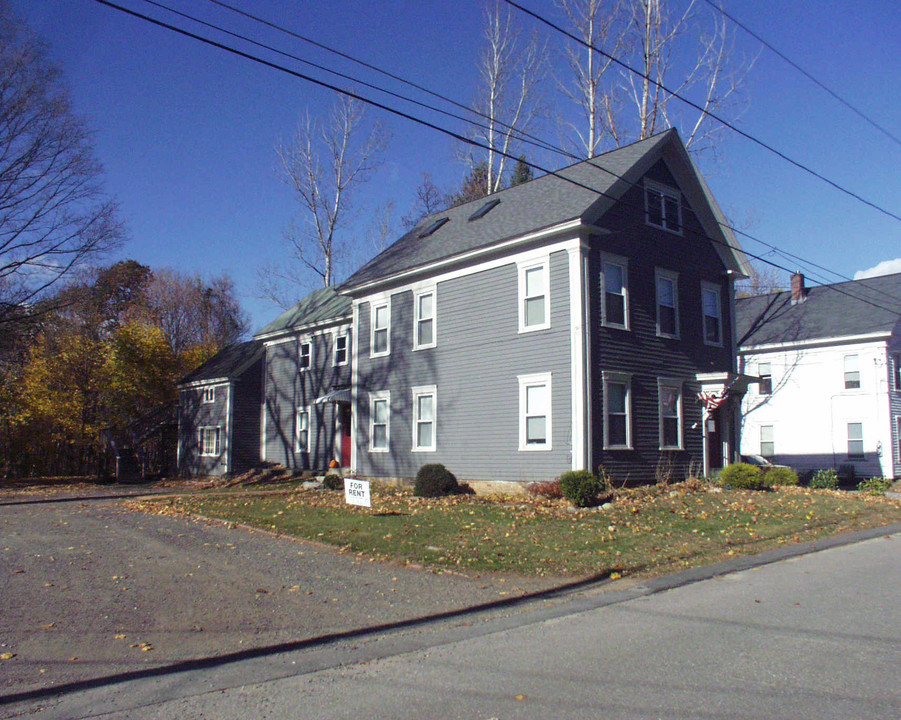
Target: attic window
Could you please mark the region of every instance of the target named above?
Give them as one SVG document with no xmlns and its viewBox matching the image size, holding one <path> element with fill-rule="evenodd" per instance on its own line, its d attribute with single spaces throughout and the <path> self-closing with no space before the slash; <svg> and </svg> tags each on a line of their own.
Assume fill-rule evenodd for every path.
<svg viewBox="0 0 901 720">
<path fill-rule="evenodd" d="M 645 216 L 647 224 L 656 227 L 678 234 L 682 235 L 681 198 L 681 193 L 676 189 L 647 180 L 645 180 Z"/>
<path fill-rule="evenodd" d="M 420 233 L 418 237 L 420 238 L 424 238 L 432 234 L 436 231 L 446 223 L 448 222 L 449 218 L 445 217 L 437 220 Z"/>
<path fill-rule="evenodd" d="M 477 220 L 483 217 L 501 202 L 499 199 L 494 199 L 487 202 L 469 217 L 468 220 L 471 221 Z"/>
</svg>

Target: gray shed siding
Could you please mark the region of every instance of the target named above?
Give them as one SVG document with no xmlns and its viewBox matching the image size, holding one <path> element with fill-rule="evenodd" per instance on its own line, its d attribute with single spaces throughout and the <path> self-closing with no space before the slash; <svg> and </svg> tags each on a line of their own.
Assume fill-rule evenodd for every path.
<svg viewBox="0 0 901 720">
<path fill-rule="evenodd" d="M 550 479 L 571 468 L 571 368 L 570 305 L 568 253 L 553 252 L 549 266 L 551 328 L 527 333 L 518 333 L 518 269 L 515 263 L 443 281 L 436 286 L 436 347 L 413 351 L 413 291 L 405 290 L 391 295 L 390 356 L 370 358 L 370 305 L 362 302 L 359 313 L 359 379 L 356 434 L 358 474 L 368 477 L 412 478 L 422 464 L 442 462 L 461 480 L 533 481 Z M 519 374 L 552 373 L 552 451 L 519 451 Z M 436 447 L 435 452 L 413 452 L 413 387 L 435 385 L 437 394 Z M 390 452 L 370 452 L 370 391 L 390 391 Z"/>
<path fill-rule="evenodd" d="M 227 472 L 227 454 L 229 450 L 228 433 L 228 406 L 231 389 L 228 384 L 214 385 L 215 393 L 215 401 L 211 403 L 202 402 L 204 387 L 194 387 L 180 391 L 179 414 L 179 471 L 181 475 L 196 476 L 221 475 Z M 201 455 L 199 432 L 201 427 L 220 427 L 220 454 L 215 457 Z"/>
<path fill-rule="evenodd" d="M 334 366 L 334 334 L 330 329 L 310 336 L 294 336 L 289 340 L 267 346 L 265 357 L 264 392 L 265 460 L 296 469 L 325 469 L 331 460 L 338 457 L 336 430 L 336 406 L 331 403 L 315 405 L 316 399 L 339 387 L 349 386 L 351 379 L 351 338 L 348 332 L 348 363 L 340 366 Z M 310 412 L 309 433 L 309 451 L 296 451 L 296 427 L 297 409 L 308 406 Z M 301 371 L 299 365 L 299 352 L 301 340 L 312 342 L 312 367 Z"/>
</svg>

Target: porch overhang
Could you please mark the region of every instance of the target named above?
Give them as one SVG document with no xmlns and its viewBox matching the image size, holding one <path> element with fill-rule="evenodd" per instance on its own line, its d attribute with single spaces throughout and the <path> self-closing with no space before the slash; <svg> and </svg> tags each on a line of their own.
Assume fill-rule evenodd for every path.
<svg viewBox="0 0 901 720">
<path fill-rule="evenodd" d="M 315 399 L 313 403 L 317 405 L 324 404 L 351 403 L 352 399 L 351 388 L 339 388 Z"/>
</svg>

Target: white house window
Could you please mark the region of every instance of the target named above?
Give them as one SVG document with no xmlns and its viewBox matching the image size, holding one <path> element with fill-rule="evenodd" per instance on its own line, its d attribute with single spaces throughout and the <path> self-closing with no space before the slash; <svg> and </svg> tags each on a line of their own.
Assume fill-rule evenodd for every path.
<svg viewBox="0 0 901 720">
<path fill-rule="evenodd" d="M 848 454 L 849 458 L 864 458 L 864 447 L 862 423 L 847 423 L 848 449 Z"/>
<path fill-rule="evenodd" d="M 677 283 L 678 275 L 657 269 L 656 276 L 657 335 L 668 337 L 677 337 L 679 333 L 678 312 L 678 288 Z"/>
<path fill-rule="evenodd" d="M 334 340 L 334 365 L 336 366 L 345 365 L 348 360 L 348 334 L 336 334 Z"/>
<path fill-rule="evenodd" d="M 414 349 L 436 347 L 435 322 L 435 290 L 424 292 L 414 295 Z"/>
<path fill-rule="evenodd" d="M 540 262 L 519 266 L 519 328 L 520 332 L 550 328 L 549 278 L 549 262 L 546 258 Z"/>
<path fill-rule="evenodd" d="M 603 376 L 604 416 L 604 448 L 609 449 L 630 449 L 632 444 L 631 429 L 631 376 L 624 373 L 614 373 L 604 371 Z"/>
<path fill-rule="evenodd" d="M 209 457 L 215 456 L 219 456 L 220 452 L 220 427 L 201 427 L 199 430 L 200 435 L 199 440 L 201 455 Z"/>
<path fill-rule="evenodd" d="M 711 345 L 722 345 L 722 321 L 720 288 L 710 284 L 703 284 L 702 289 L 702 300 L 704 343 Z"/>
<path fill-rule="evenodd" d="M 612 260 L 604 259 L 602 262 L 601 283 L 602 313 L 602 321 L 603 325 L 628 329 L 628 285 L 627 264 L 625 260 Z"/>
<path fill-rule="evenodd" d="M 211 403 L 215 402 L 216 392 L 214 387 L 203 388 L 203 395 L 202 399 L 203 403 Z"/>
<path fill-rule="evenodd" d="M 658 379 L 659 415 L 659 435 L 660 449 L 682 449 L 682 383 L 676 380 Z"/>
<path fill-rule="evenodd" d="M 771 458 L 775 457 L 774 432 L 774 427 L 771 425 L 765 425 L 760 427 L 760 455 L 766 458 Z"/>
<path fill-rule="evenodd" d="M 388 303 L 373 305 L 371 320 L 371 356 L 384 355 L 389 354 L 390 348 L 389 332 L 390 330 L 390 306 Z"/>
<path fill-rule="evenodd" d="M 678 234 L 682 234 L 681 201 L 681 194 L 677 189 L 646 181 L 645 188 L 646 218 L 647 224 L 667 230 Z"/>
<path fill-rule="evenodd" d="M 310 369 L 312 362 L 312 343 L 308 341 L 300 343 L 299 350 L 298 366 L 301 371 Z"/>
<path fill-rule="evenodd" d="M 772 372 L 771 363 L 759 363 L 758 368 L 758 375 L 760 379 L 758 383 L 758 395 L 770 395 L 772 392 Z"/>
<path fill-rule="evenodd" d="M 436 447 L 436 431 L 437 395 L 435 386 L 412 387 L 414 420 L 413 425 L 413 451 L 434 451 Z"/>
<path fill-rule="evenodd" d="M 896 392 L 901 392 L 901 354 L 894 354 L 892 357 L 893 379 L 893 387 Z"/>
<path fill-rule="evenodd" d="M 896 458 L 899 463 L 901 463 L 901 416 L 897 416 L 895 419 L 896 429 Z"/>
<path fill-rule="evenodd" d="M 377 393 L 370 393 L 370 450 L 374 452 L 387 452 L 389 448 L 390 432 L 390 393 L 386 391 Z"/>
<path fill-rule="evenodd" d="M 844 357 L 844 385 L 845 389 L 859 389 L 861 385 L 860 381 L 859 362 L 857 355 L 848 355 Z"/>
<path fill-rule="evenodd" d="M 304 407 L 297 410 L 296 421 L 296 452 L 309 452 L 310 446 L 310 415 L 309 408 Z"/>
<path fill-rule="evenodd" d="M 519 388 L 519 450 L 524 451 L 552 449 L 552 379 L 550 373 L 518 376 Z"/>
</svg>

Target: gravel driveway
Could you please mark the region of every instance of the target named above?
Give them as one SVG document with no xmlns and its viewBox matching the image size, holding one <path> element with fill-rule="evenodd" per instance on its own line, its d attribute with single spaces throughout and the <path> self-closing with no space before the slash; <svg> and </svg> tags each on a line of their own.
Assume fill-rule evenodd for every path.
<svg viewBox="0 0 901 720">
<path fill-rule="evenodd" d="M 214 522 L 131 512 L 115 499 L 76 499 L 21 502 L 7 497 L 0 506 L 0 671 L 0 697 L 129 672 L 307 640 L 437 614 L 532 593 L 555 585 L 555 580 L 442 574 L 368 560 L 327 547 Z"/>
</svg>

